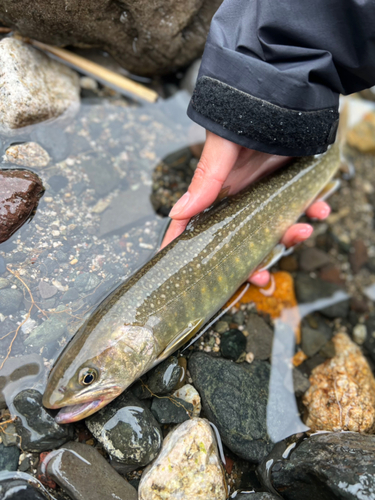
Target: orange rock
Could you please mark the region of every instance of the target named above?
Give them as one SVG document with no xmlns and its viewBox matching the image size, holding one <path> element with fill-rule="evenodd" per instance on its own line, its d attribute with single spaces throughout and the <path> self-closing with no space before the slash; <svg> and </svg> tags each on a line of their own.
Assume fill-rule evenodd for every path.
<svg viewBox="0 0 375 500">
<path fill-rule="evenodd" d="M 308 357 L 302 350 L 300 350 L 293 356 L 292 361 L 293 365 L 296 367 L 302 364 Z"/>
<path fill-rule="evenodd" d="M 316 367 L 312 372 L 310 379 L 311 386 L 304 395 L 303 402 L 309 412 L 305 423 L 313 430 L 366 432 L 371 432 L 375 430 L 375 380 L 370 368 L 359 347 L 344 333 L 339 333 L 333 338 L 336 354 L 333 358 Z"/>
<path fill-rule="evenodd" d="M 363 119 L 350 130 L 348 131 L 347 136 L 347 141 L 349 145 L 364 153 L 375 153 L 375 112 L 370 112 L 365 115 Z"/>
<path fill-rule="evenodd" d="M 299 323 L 300 321 L 294 289 L 294 282 L 292 276 L 286 272 L 280 271 L 271 274 L 271 283 L 265 287 L 258 287 L 251 284 L 248 290 L 241 299 L 237 306 L 242 303 L 254 302 L 258 312 L 263 312 L 268 314 L 274 319 L 279 318 L 293 327 L 296 334 L 297 343 L 300 343 L 300 330 Z M 240 289 L 231 299 L 228 304 L 232 303 L 242 290 Z"/>
</svg>

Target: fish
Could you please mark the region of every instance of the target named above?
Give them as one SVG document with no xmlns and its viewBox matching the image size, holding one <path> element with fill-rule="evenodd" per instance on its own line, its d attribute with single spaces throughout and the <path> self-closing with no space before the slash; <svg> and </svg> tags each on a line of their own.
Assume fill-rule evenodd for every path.
<svg viewBox="0 0 375 500">
<path fill-rule="evenodd" d="M 107 296 L 80 328 L 62 352 L 51 371 L 43 397 L 44 407 L 60 410 L 56 417 L 57 423 L 68 423 L 87 417 L 106 405 L 118 396 L 143 374 L 189 341 L 222 307 L 255 270 L 265 267 L 265 263 L 275 261 L 274 250 L 285 232 L 301 215 L 314 200 L 324 197 L 340 164 L 340 153 L 338 145 L 334 143 L 327 152 L 320 155 L 298 158 L 237 194 L 226 198 L 191 219 L 184 232 L 156 255 L 132 276 Z"/>
</svg>

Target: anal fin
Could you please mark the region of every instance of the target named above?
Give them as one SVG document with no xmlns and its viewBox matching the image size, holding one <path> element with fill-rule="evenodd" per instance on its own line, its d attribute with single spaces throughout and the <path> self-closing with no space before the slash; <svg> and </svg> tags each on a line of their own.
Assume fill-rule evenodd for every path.
<svg viewBox="0 0 375 500">
<path fill-rule="evenodd" d="M 280 243 L 276 245 L 272 251 L 266 256 L 264 260 L 260 263 L 255 272 L 259 272 L 264 271 L 272 267 L 281 257 L 285 255 L 286 248 L 285 245 L 284 245 Z"/>
<path fill-rule="evenodd" d="M 315 201 L 324 201 L 328 198 L 335 192 L 339 189 L 340 185 L 340 181 L 339 179 L 335 179 L 331 181 L 327 183 L 327 184 L 317 196 Z"/>
<path fill-rule="evenodd" d="M 159 363 L 170 356 L 174 352 L 191 339 L 198 331 L 202 327 L 204 323 L 204 319 L 199 319 L 194 321 L 186 328 L 175 337 L 166 347 L 154 362 L 153 366 Z"/>
</svg>

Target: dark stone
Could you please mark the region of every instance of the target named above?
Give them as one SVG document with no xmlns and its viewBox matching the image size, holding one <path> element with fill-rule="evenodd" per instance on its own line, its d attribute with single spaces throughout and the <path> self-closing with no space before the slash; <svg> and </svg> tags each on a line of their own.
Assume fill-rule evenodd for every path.
<svg viewBox="0 0 375 500">
<path fill-rule="evenodd" d="M 314 247 L 310 248 L 304 248 L 300 254 L 299 262 L 299 266 L 302 271 L 309 272 L 314 271 L 322 267 L 331 263 L 331 259 L 329 255 L 321 250 Z"/>
<path fill-rule="evenodd" d="M 169 393 L 175 387 L 179 380 L 181 372 L 181 368 L 178 364 L 178 360 L 175 356 L 171 356 L 157 366 L 149 372 L 146 384 L 151 393 L 159 395 L 163 395 Z"/>
<path fill-rule="evenodd" d="M 85 420 L 86 424 L 96 438 L 103 446 L 109 454 L 117 460 L 129 466 L 131 470 L 138 467 L 146 465 L 152 461 L 157 455 L 162 445 L 162 434 L 158 424 L 150 410 L 139 400 L 130 393 L 125 393 L 117 398 L 111 403 L 98 412 Z"/>
<path fill-rule="evenodd" d="M 273 332 L 263 318 L 256 314 L 250 314 L 246 327 L 246 329 L 249 334 L 246 343 L 246 351 L 254 353 L 254 358 L 257 359 L 265 360 L 270 358 L 272 352 L 273 338 Z"/>
<path fill-rule="evenodd" d="M 277 496 L 267 492 L 258 492 L 256 493 L 241 493 L 237 495 L 236 494 L 235 500 L 280 500 L 280 497 Z"/>
<path fill-rule="evenodd" d="M 25 340 L 25 345 L 31 345 L 34 347 L 40 347 L 59 340 L 65 333 L 71 316 L 65 311 L 65 306 L 61 304 L 55 309 L 59 314 L 52 315 L 45 321 L 32 330 L 32 331 Z"/>
<path fill-rule="evenodd" d="M 326 361 L 326 356 L 323 356 L 319 353 L 317 354 L 303 362 L 299 367 L 300 371 L 306 375 L 309 376 L 314 368 L 319 365 Z"/>
<path fill-rule="evenodd" d="M 357 274 L 360 270 L 368 261 L 368 253 L 367 248 L 365 244 L 362 240 L 356 240 L 353 244 L 349 256 L 349 260 L 353 273 Z"/>
<path fill-rule="evenodd" d="M 239 310 L 233 316 L 233 322 L 239 325 L 243 325 L 245 322 L 245 316 L 243 311 Z"/>
<path fill-rule="evenodd" d="M 42 280 L 41 280 L 38 287 L 39 289 L 40 296 L 44 299 L 48 299 L 54 296 L 58 291 L 58 290 L 54 285 L 50 285 L 50 284 Z"/>
<path fill-rule="evenodd" d="M 137 493 L 135 489 L 111 467 L 105 459 L 95 448 L 81 443 L 73 442 L 69 442 L 56 454 L 50 458 L 47 455 L 47 474 L 65 491 L 75 500 L 137 500 Z"/>
<path fill-rule="evenodd" d="M 56 192 L 58 192 L 63 189 L 68 185 L 68 180 L 65 176 L 61 175 L 53 175 L 48 179 L 48 183 L 52 189 Z"/>
<path fill-rule="evenodd" d="M 345 285 L 345 281 L 342 277 L 340 268 L 335 266 L 336 265 L 327 265 L 322 268 L 319 273 L 319 278 L 325 282 L 333 283 L 334 284 L 338 286 L 343 286 Z"/>
<path fill-rule="evenodd" d="M 278 490 L 285 500 L 335 500 L 344 499 L 348 500 L 373 499 L 375 494 L 375 436 L 356 433 L 329 433 L 314 435 L 300 443 L 287 459 L 276 462 L 271 469 L 271 477 L 274 488 Z"/>
<path fill-rule="evenodd" d="M 347 317 L 349 309 L 349 301 L 347 296 L 341 287 L 331 283 L 325 282 L 319 279 L 313 279 L 308 274 L 298 273 L 295 282 L 295 289 L 298 302 L 303 304 L 316 302 L 317 309 L 325 316 L 329 318 Z M 326 304 L 332 304 L 327 306 Z"/>
<path fill-rule="evenodd" d="M 61 299 L 62 303 L 66 304 L 67 303 L 77 300 L 79 298 L 79 294 L 77 290 L 74 288 L 70 288 L 64 293 Z"/>
<path fill-rule="evenodd" d="M 20 306 L 23 299 L 23 294 L 17 289 L 7 288 L 0 290 L 0 312 L 5 315 L 13 314 L 17 312 Z"/>
<path fill-rule="evenodd" d="M 298 269 L 298 262 L 295 256 L 293 255 L 287 255 L 289 256 L 282 257 L 279 262 L 279 268 L 284 271 L 291 272 L 297 271 Z"/>
<path fill-rule="evenodd" d="M 12 170 L 0 170 L 0 243 L 4 242 L 12 236 L 33 214 L 37 207 L 40 198 L 44 192 L 44 188 L 41 180 L 35 173 L 25 170 Z"/>
<path fill-rule="evenodd" d="M 49 450 L 58 447 L 73 437 L 73 428 L 69 425 L 59 426 L 54 419 L 46 410 L 42 404 L 42 394 L 35 390 L 27 389 L 17 394 L 13 402 L 16 411 L 14 415 L 18 417 L 15 422 L 17 433 L 22 439 L 22 449 L 27 451 L 38 452 Z"/>
<path fill-rule="evenodd" d="M 0 471 L 13 471 L 17 470 L 18 466 L 18 462 L 20 454 L 19 448 L 15 446 L 11 446 L 7 447 L 0 443 Z"/>
<path fill-rule="evenodd" d="M 364 346 L 368 352 L 371 358 L 375 361 L 375 316 L 370 316 L 366 322 L 367 334 L 366 341 L 365 339 Z"/>
<path fill-rule="evenodd" d="M 193 410 L 193 405 L 181 399 L 173 397 L 174 398 L 166 398 L 154 398 L 152 401 L 151 410 L 158 422 L 162 424 L 176 423 L 180 423 L 185 421 L 189 419 L 192 414 Z"/>
<path fill-rule="evenodd" d="M 35 478 L 31 475 L 29 481 L 15 477 L 15 479 L 11 479 L 1 480 L 1 474 L 0 476 L 0 498 L 5 500 L 50 500 L 50 496 L 44 495 L 41 489 L 35 483 Z"/>
<path fill-rule="evenodd" d="M 83 292 L 88 292 L 95 288 L 97 286 L 98 286 L 101 280 L 96 274 L 87 272 L 83 272 L 77 276 L 74 282 L 74 287 L 80 291 Z"/>
<path fill-rule="evenodd" d="M 302 326 L 301 330 L 302 332 L 302 342 L 301 346 L 303 351 L 308 357 L 312 357 L 314 354 L 318 353 L 321 348 L 327 343 L 327 339 L 325 335 L 318 330 L 311 328 L 307 326 Z"/>
<path fill-rule="evenodd" d="M 246 346 L 246 338 L 244 334 L 240 330 L 236 329 L 232 329 L 221 334 L 221 342 L 220 347 L 222 356 L 236 361 L 245 350 Z"/>
<path fill-rule="evenodd" d="M 64 252 L 60 250 L 59 249 L 56 253 L 56 257 L 59 262 L 64 263 L 62 262 L 67 262 L 69 260 L 68 255 Z"/>
<path fill-rule="evenodd" d="M 274 447 L 267 434 L 267 409 L 270 368 L 268 363 L 261 361 L 255 361 L 250 365 L 244 363 L 240 365 L 224 359 L 212 357 L 203 353 L 197 352 L 191 356 L 188 366 L 193 382 L 201 397 L 204 411 L 207 418 L 217 426 L 223 442 L 237 455 L 252 462 L 258 462 Z"/>
<path fill-rule="evenodd" d="M 297 369 L 293 367 L 292 377 L 293 375 L 293 384 L 295 395 L 298 397 L 302 396 L 305 392 L 309 389 L 310 385 L 309 379 L 301 372 Z"/>
</svg>

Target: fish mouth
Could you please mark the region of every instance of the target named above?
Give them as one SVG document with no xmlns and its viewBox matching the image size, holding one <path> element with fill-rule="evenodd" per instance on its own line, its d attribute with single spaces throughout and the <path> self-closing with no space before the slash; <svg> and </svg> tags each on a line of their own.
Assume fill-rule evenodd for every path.
<svg viewBox="0 0 375 500">
<path fill-rule="evenodd" d="M 99 410 L 115 398 L 109 399 L 98 399 L 79 404 L 72 405 L 61 408 L 57 415 L 55 416 L 55 420 L 58 424 L 62 424 L 75 422 L 80 420 L 86 418 Z"/>
</svg>

